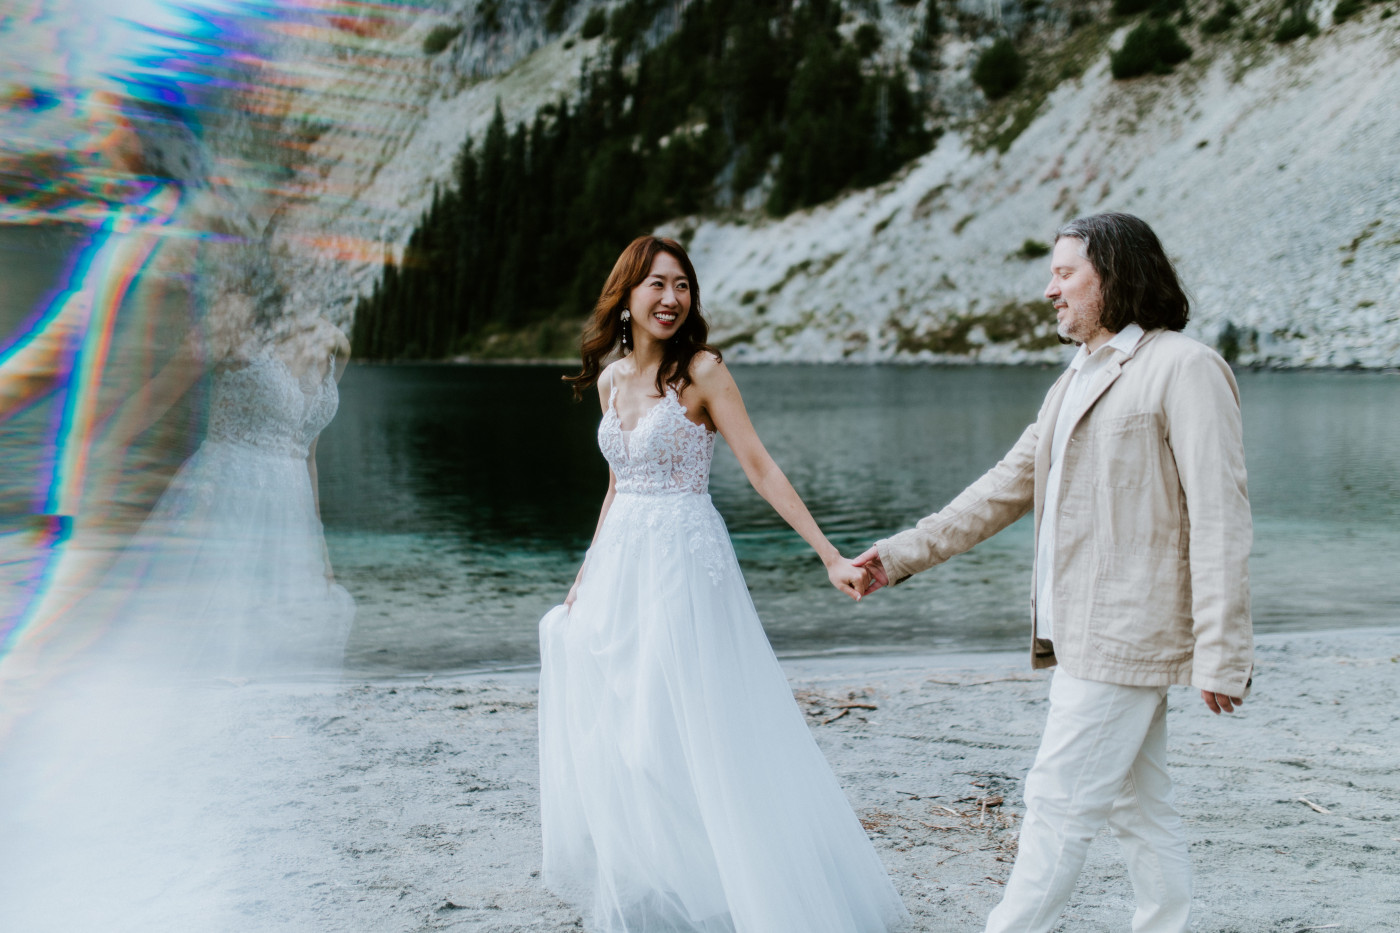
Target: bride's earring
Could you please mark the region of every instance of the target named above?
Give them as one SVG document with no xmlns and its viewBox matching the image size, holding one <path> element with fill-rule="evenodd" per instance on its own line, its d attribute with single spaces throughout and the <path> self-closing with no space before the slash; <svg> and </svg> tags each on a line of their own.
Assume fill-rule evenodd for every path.
<svg viewBox="0 0 1400 933">
<path fill-rule="evenodd" d="M 631 316 L 629 310 L 625 308 L 620 314 L 620 319 L 622 323 L 622 344 L 625 350 L 629 344 L 629 335 L 630 329 L 629 324 Z"/>
</svg>

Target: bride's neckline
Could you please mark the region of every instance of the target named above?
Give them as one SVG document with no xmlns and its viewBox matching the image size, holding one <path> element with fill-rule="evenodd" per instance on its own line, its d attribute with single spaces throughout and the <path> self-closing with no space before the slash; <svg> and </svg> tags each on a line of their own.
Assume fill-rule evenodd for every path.
<svg viewBox="0 0 1400 933">
<path fill-rule="evenodd" d="M 246 371 L 260 364 L 276 364 L 288 377 L 304 386 L 324 384 L 328 376 L 334 374 L 336 354 L 334 350 L 330 352 L 325 370 L 317 374 L 313 370 L 298 374 L 287 360 L 272 347 L 264 347 L 252 354 L 226 359 L 218 365 L 223 372 L 230 374 Z"/>
<path fill-rule="evenodd" d="M 637 419 L 631 428 L 623 428 L 620 414 L 616 406 L 616 398 L 618 394 L 618 386 L 613 384 L 610 390 L 608 412 L 618 424 L 619 431 L 624 434 L 630 434 L 636 431 L 657 409 L 662 407 L 669 400 L 673 401 L 683 419 L 689 424 L 703 431 L 708 435 L 713 433 L 706 424 L 694 421 L 688 417 L 688 408 L 680 403 L 678 394 L 673 386 L 667 385 L 663 397 L 645 410 Z"/>
</svg>

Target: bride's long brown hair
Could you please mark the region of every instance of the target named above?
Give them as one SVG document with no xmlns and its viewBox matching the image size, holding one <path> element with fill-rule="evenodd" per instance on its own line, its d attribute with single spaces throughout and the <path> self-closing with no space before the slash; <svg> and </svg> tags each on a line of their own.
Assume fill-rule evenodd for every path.
<svg viewBox="0 0 1400 933">
<path fill-rule="evenodd" d="M 679 262 L 689 283 L 691 302 L 689 312 L 677 333 L 663 343 L 663 356 L 656 378 L 657 396 L 663 395 L 667 384 L 672 384 L 680 393 L 691 383 L 690 366 L 695 355 L 703 351 L 720 358 L 720 353 L 707 344 L 708 326 L 702 315 L 700 289 L 693 265 L 683 247 L 673 239 L 646 235 L 634 239 L 620 255 L 607 279 L 584 331 L 581 347 L 582 369 L 577 375 L 562 377 L 571 385 L 576 399 L 581 399 L 585 391 L 596 384 L 605 361 L 619 349 L 624 326 L 621 315 L 631 291 L 646 279 L 657 253 L 666 252 Z"/>
</svg>

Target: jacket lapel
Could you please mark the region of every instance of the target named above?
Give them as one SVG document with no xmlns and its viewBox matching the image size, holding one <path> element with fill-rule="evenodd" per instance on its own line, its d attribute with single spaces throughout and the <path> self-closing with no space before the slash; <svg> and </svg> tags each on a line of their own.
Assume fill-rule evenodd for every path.
<svg viewBox="0 0 1400 933">
<path fill-rule="evenodd" d="M 1078 423 L 1110 386 L 1116 381 L 1123 371 L 1122 360 L 1115 358 L 1096 373 L 1078 408 L 1069 413 L 1070 419 L 1068 436 L 1072 437 Z"/>
<path fill-rule="evenodd" d="M 1067 370 L 1051 389 L 1043 409 L 1043 415 L 1039 423 L 1034 475 L 1034 523 L 1038 533 L 1045 495 L 1055 426 L 1070 382 L 1070 374 Z"/>
</svg>

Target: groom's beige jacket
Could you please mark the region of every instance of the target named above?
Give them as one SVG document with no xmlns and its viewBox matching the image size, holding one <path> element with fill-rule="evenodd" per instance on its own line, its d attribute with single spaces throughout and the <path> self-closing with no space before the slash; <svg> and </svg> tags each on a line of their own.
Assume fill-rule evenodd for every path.
<svg viewBox="0 0 1400 933">
<path fill-rule="evenodd" d="M 1247 561 L 1252 539 L 1237 385 L 1228 366 L 1213 350 L 1177 332 L 1157 330 L 1146 333 L 1131 353 L 1122 353 L 1096 374 L 1072 422 L 1065 452 L 1054 546 L 1054 643 L 1035 636 L 1034 589 L 1032 585 L 1032 663 L 1037 669 L 1058 664 L 1077 678 L 1129 685 L 1185 684 L 1234 697 L 1244 697 L 1253 663 Z M 876 543 L 891 584 L 973 547 L 1034 509 L 1038 545 L 1053 434 L 1070 375 L 1068 370 L 1049 391 L 1038 415 L 1003 460 L 942 509 L 906 531 Z"/>
</svg>

